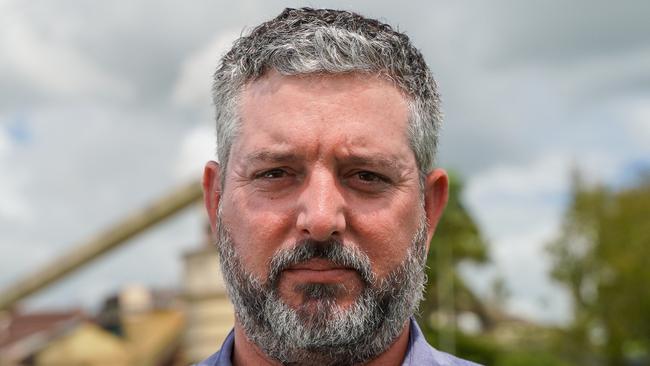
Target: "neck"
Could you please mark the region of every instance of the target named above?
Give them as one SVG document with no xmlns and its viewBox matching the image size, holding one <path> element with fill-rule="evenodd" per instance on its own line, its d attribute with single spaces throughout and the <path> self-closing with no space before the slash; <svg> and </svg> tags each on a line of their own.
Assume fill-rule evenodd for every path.
<svg viewBox="0 0 650 366">
<path fill-rule="evenodd" d="M 268 366 L 281 366 L 281 363 L 268 357 L 258 346 L 250 341 L 246 336 L 240 325 L 236 320 L 234 329 L 235 331 L 235 339 L 231 362 L 235 366 L 253 365 Z M 387 350 L 374 359 L 362 364 L 365 366 L 384 366 L 401 365 L 407 351 L 409 339 L 410 325 L 410 321 L 407 320 L 402 331 L 395 341 L 391 344 Z"/>
</svg>

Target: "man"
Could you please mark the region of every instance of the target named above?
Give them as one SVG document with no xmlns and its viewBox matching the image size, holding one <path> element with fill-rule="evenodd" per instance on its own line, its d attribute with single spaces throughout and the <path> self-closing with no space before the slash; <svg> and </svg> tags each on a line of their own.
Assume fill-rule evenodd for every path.
<svg viewBox="0 0 650 366">
<path fill-rule="evenodd" d="M 203 181 L 205 203 L 219 250 L 223 273 L 236 315 L 235 327 L 219 351 L 199 365 L 468 365 L 472 364 L 430 348 L 412 317 L 422 296 L 425 262 L 431 238 L 447 200 L 447 174 L 433 165 L 440 115 L 437 88 L 419 51 L 411 45 L 408 37 L 377 21 L 344 11 L 304 9 L 289 9 L 238 40 L 223 59 L 215 75 L 213 94 L 217 113 L 218 162 L 207 163 Z"/>
</svg>

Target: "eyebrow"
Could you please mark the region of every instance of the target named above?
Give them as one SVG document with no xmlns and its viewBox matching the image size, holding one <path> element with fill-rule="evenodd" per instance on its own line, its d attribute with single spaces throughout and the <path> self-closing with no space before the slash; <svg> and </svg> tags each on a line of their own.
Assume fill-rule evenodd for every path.
<svg viewBox="0 0 650 366">
<path fill-rule="evenodd" d="M 360 165 L 375 168 L 383 168 L 387 167 L 397 171 L 405 169 L 406 164 L 402 162 L 396 156 L 385 154 L 354 154 L 336 159 L 339 162 L 348 165 Z M 288 151 L 280 151 L 261 150 L 250 153 L 243 160 L 248 164 L 259 162 L 288 163 L 292 163 L 304 160 L 304 157 L 294 152 Z"/>
<path fill-rule="evenodd" d="M 247 163 L 260 162 L 294 162 L 300 160 L 300 156 L 292 152 L 271 151 L 267 150 L 262 150 L 249 153 L 244 159 Z"/>
<path fill-rule="evenodd" d="M 363 165 L 377 168 L 382 167 L 387 167 L 391 169 L 398 170 L 404 170 L 405 164 L 400 161 L 397 157 L 391 155 L 377 154 L 373 154 L 371 155 L 352 155 L 341 160 L 347 164 L 359 165 Z"/>
</svg>

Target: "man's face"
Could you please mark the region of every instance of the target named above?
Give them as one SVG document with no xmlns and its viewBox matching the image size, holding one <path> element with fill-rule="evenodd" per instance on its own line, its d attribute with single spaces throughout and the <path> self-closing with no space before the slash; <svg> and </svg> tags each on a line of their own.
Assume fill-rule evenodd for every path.
<svg viewBox="0 0 650 366">
<path fill-rule="evenodd" d="M 241 272 L 260 289 L 267 288 L 283 305 L 302 314 L 302 320 L 328 316 L 328 311 L 353 312 L 381 286 L 404 274 L 406 263 L 422 263 L 422 258 L 409 258 L 412 248 L 417 244 L 423 257 L 446 198 L 446 178 L 443 171 L 434 171 L 421 188 L 417 166 L 407 135 L 408 106 L 405 97 L 393 85 L 378 77 L 356 74 L 333 76 L 284 76 L 271 72 L 244 89 L 240 105 L 241 127 L 231 149 L 227 170 L 217 173 L 214 165 L 205 189 L 213 191 L 220 174 L 226 174 L 221 193 L 205 194 L 213 228 L 217 225 L 215 208 L 219 205 L 221 240 L 228 243 Z M 298 246 L 303 254 L 295 255 Z M 421 267 L 410 272 L 422 272 Z"/>
<path fill-rule="evenodd" d="M 271 74 L 253 83 L 244 91 L 241 104 L 241 130 L 232 147 L 221 198 L 222 222 L 229 229 L 244 266 L 261 280 L 267 279 L 270 259 L 276 251 L 289 248 L 302 239 L 325 240 L 336 238 L 366 254 L 372 263 L 374 275 L 381 278 L 403 261 L 423 213 L 417 165 L 408 141 L 407 130 L 408 109 L 406 101 L 397 88 L 380 79 L 355 75 L 339 76 L 282 76 L 276 73 Z M 295 288 L 306 283 L 341 283 L 348 289 L 338 300 L 341 305 L 353 303 L 363 284 L 357 272 L 331 266 L 321 261 L 313 261 L 287 271 L 281 277 L 279 283 L 283 299 L 293 307 L 304 303 L 303 295 Z"/>
</svg>

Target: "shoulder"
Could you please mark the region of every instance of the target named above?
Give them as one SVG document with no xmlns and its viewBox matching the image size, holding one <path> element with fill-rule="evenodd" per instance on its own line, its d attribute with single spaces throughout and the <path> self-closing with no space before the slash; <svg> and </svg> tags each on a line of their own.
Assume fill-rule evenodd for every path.
<svg viewBox="0 0 650 366">
<path fill-rule="evenodd" d="M 479 364 L 450 355 L 450 354 L 439 351 L 430 346 L 429 345 L 431 356 L 434 361 L 431 365 L 446 366 L 480 366 Z"/>
<path fill-rule="evenodd" d="M 219 350 L 208 358 L 197 364 L 192 365 L 194 366 L 220 366 L 219 360 L 221 355 L 221 350 Z"/>
<path fill-rule="evenodd" d="M 232 329 L 222 344 L 221 349 L 203 361 L 192 366 L 232 366 L 231 359 L 232 352 L 234 343 L 234 332 Z"/>
<path fill-rule="evenodd" d="M 470 361 L 464 360 L 444 352 L 439 351 L 428 344 L 416 322 L 411 318 L 409 349 L 404 361 L 403 366 L 417 366 L 421 365 L 442 366 L 480 366 L 480 365 Z"/>
</svg>

